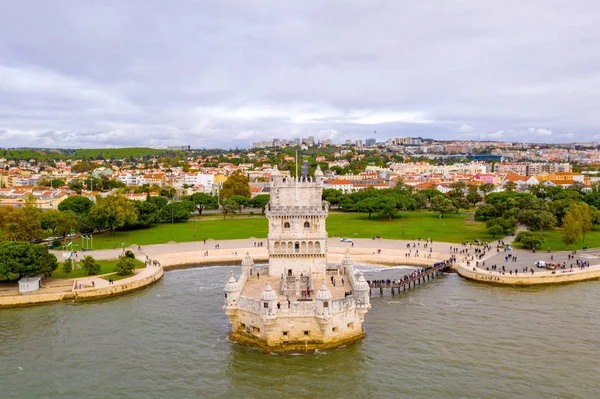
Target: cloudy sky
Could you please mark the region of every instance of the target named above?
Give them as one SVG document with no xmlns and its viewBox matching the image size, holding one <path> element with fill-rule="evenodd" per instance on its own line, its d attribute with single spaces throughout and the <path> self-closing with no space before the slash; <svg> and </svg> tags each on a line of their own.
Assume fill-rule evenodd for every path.
<svg viewBox="0 0 600 399">
<path fill-rule="evenodd" d="M 337 140 L 418 136 L 440 139 L 484 139 L 541 142 L 562 142 L 600 139 L 600 2 L 596 0 L 440 0 L 414 1 L 402 0 L 286 1 L 78 0 L 0 0 L 0 146 L 82 147 L 191 145 L 196 148 L 245 146 L 259 140 L 312 136 Z"/>
</svg>

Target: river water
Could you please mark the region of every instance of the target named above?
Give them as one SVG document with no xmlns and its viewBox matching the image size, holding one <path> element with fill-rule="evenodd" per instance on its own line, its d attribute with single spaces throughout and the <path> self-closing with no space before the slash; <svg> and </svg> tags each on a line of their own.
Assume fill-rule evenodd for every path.
<svg viewBox="0 0 600 399">
<path fill-rule="evenodd" d="M 372 307 L 366 318 L 367 338 L 359 343 L 328 352 L 308 355 L 269 355 L 230 343 L 227 339 L 229 326 L 222 309 L 222 290 L 230 270 L 239 273 L 239 267 L 211 267 L 168 272 L 160 282 L 150 288 L 115 299 L 83 303 L 64 303 L 0 311 L 0 398 L 356 398 L 596 398 L 600 392 L 600 281 L 540 288 L 515 288 L 481 285 L 464 280 L 453 274 L 444 275 L 416 289 L 392 296 L 373 290 Z M 410 270 L 396 269 L 366 273 L 367 278 L 396 278 Z"/>
</svg>

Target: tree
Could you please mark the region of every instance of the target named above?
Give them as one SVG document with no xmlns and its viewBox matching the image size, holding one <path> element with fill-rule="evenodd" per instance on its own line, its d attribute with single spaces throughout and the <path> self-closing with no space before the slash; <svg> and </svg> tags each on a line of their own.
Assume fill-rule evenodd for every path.
<svg viewBox="0 0 600 399">
<path fill-rule="evenodd" d="M 322 196 L 325 201 L 329 202 L 330 206 L 337 205 L 339 207 L 341 196 L 342 198 L 342 191 L 337 189 L 324 189 L 323 192 Z"/>
<path fill-rule="evenodd" d="M 527 226 L 530 230 L 534 230 L 539 229 L 541 223 L 542 229 L 549 230 L 553 229 L 556 225 L 557 221 L 555 216 L 551 212 L 547 211 L 540 212 L 539 210 L 528 209 L 524 209 L 519 212 L 517 219 L 519 223 Z"/>
<path fill-rule="evenodd" d="M 568 244 L 571 244 L 575 242 L 577 237 L 581 235 L 583 244 L 585 241 L 585 235 L 592 230 L 592 216 L 589 205 L 583 202 L 575 202 L 570 207 L 563 219 L 563 223 L 562 227 L 563 231 L 563 241 Z"/>
<path fill-rule="evenodd" d="M 27 199 L 25 204 L 17 214 L 17 220 L 16 220 L 22 235 L 26 241 L 36 240 L 42 238 L 42 231 L 40 221 L 40 210 L 35 205 L 36 198 L 30 194 Z"/>
<path fill-rule="evenodd" d="M 94 205 L 93 201 L 85 197 L 81 196 L 73 196 L 63 200 L 58 206 L 59 211 L 70 211 L 76 214 L 82 214 L 86 215 L 89 211 Z"/>
<path fill-rule="evenodd" d="M 233 218 L 233 214 L 239 209 L 239 205 L 236 201 L 232 199 L 227 199 L 222 205 L 221 210 L 225 219 L 228 214 L 231 214 Z"/>
<path fill-rule="evenodd" d="M 137 210 L 138 217 L 134 224 L 125 224 L 124 228 L 142 228 L 152 226 L 161 222 L 161 213 L 156 203 L 149 201 L 131 201 Z"/>
<path fill-rule="evenodd" d="M 376 197 L 368 197 L 358 202 L 354 205 L 355 209 L 360 212 L 368 212 L 368 219 L 370 219 L 373 212 L 379 211 L 380 207 L 379 209 L 380 204 Z"/>
<path fill-rule="evenodd" d="M 510 192 L 516 191 L 516 190 L 518 186 L 516 182 L 510 180 L 505 183 L 504 184 L 504 190 Z"/>
<path fill-rule="evenodd" d="M 135 260 L 127 256 L 121 256 L 117 262 L 115 269 L 118 275 L 124 276 L 133 274 L 133 272 L 135 269 Z"/>
<path fill-rule="evenodd" d="M 466 198 L 462 197 L 455 197 L 451 199 L 452 203 L 457 210 L 464 209 L 466 210 L 469 209 L 469 202 Z"/>
<path fill-rule="evenodd" d="M 457 212 L 456 208 L 450 199 L 446 197 L 437 196 L 431 199 L 431 210 L 435 211 L 440 213 L 440 218 L 444 218 L 444 214 Z"/>
<path fill-rule="evenodd" d="M 502 226 L 498 225 L 492 225 L 487 229 L 488 235 L 489 233 L 492 237 L 496 238 L 504 235 L 504 229 Z"/>
<path fill-rule="evenodd" d="M 162 210 L 169 202 L 166 198 L 159 196 L 151 196 L 146 199 L 146 202 L 149 202 L 155 204 L 159 210 Z"/>
<path fill-rule="evenodd" d="M 531 249 L 536 248 L 540 248 L 544 241 L 542 234 L 538 232 L 526 231 L 522 231 L 517 234 L 514 241 L 518 243 L 521 243 L 524 248 Z"/>
<path fill-rule="evenodd" d="M 83 181 L 78 179 L 75 179 L 68 183 L 68 186 L 70 190 L 74 191 L 78 194 L 82 194 L 81 193 L 85 187 L 85 185 Z"/>
<path fill-rule="evenodd" d="M 93 165 L 87 162 L 81 161 L 76 164 L 71 166 L 71 172 L 76 173 L 84 173 L 90 171 L 94 169 Z"/>
<path fill-rule="evenodd" d="M 488 203 L 489 204 L 482 204 L 480 205 L 476 208 L 475 217 L 479 218 L 479 217 L 483 218 L 484 221 L 490 218 L 493 218 L 499 216 L 498 212 L 494 206 Z"/>
<path fill-rule="evenodd" d="M 45 277 L 50 277 L 54 271 L 58 268 L 58 262 L 56 257 L 54 254 L 50 254 L 47 249 L 42 253 L 39 259 L 39 272 Z"/>
<path fill-rule="evenodd" d="M 270 200 L 270 195 L 268 194 L 260 194 L 256 196 L 251 200 L 251 202 L 252 206 L 261 209 L 261 212 L 264 216 L 266 207 L 267 206 Z"/>
<path fill-rule="evenodd" d="M 222 188 L 220 192 L 221 199 L 227 199 L 235 195 L 239 195 L 246 198 L 250 198 L 251 194 L 249 186 L 249 181 L 247 177 L 243 175 L 240 171 L 236 171 L 231 175 L 228 178 L 223 184 Z"/>
<path fill-rule="evenodd" d="M 377 202 L 377 208 L 381 216 L 387 216 L 391 220 L 397 213 L 397 202 L 393 195 L 386 195 L 375 199 Z"/>
<path fill-rule="evenodd" d="M 516 219 L 499 217 L 488 220 L 486 223 L 487 228 L 489 233 L 494 236 L 499 235 L 505 235 L 513 233 L 516 229 L 517 225 Z"/>
<path fill-rule="evenodd" d="M 194 193 L 189 198 L 195 205 L 198 211 L 198 215 L 202 215 L 203 210 L 209 210 L 218 209 L 218 203 L 217 198 L 211 195 L 204 193 Z"/>
<path fill-rule="evenodd" d="M 73 270 L 73 262 L 71 258 L 67 258 L 64 262 L 62 266 L 62 271 L 68 276 Z"/>
<path fill-rule="evenodd" d="M 62 212 L 58 210 L 48 209 L 40 213 L 40 223 L 42 230 L 51 231 L 53 236 L 57 235 L 62 236 L 66 235 L 72 227 L 76 228 L 78 224 L 77 220 L 72 213 Z"/>
<path fill-rule="evenodd" d="M 234 195 L 229 198 L 231 199 L 238 203 L 239 211 L 239 213 L 241 216 L 243 207 L 247 207 L 250 202 L 249 198 L 239 195 Z"/>
<path fill-rule="evenodd" d="M 110 195 L 104 198 L 98 197 L 96 205 L 88 212 L 88 217 L 93 226 L 100 228 L 109 228 L 114 236 L 115 229 L 123 227 L 126 224 L 131 225 L 137 223 L 138 214 L 135 205 L 124 197 L 120 195 Z"/>
<path fill-rule="evenodd" d="M 451 183 L 449 186 L 451 190 L 447 193 L 450 198 L 463 198 L 465 195 L 466 183 L 462 181 L 458 181 L 458 182 Z"/>
<path fill-rule="evenodd" d="M 168 222 L 170 221 L 177 222 L 185 221 L 189 219 L 191 215 L 190 210 L 181 202 L 171 202 L 164 207 L 160 213 L 161 220 Z"/>
<path fill-rule="evenodd" d="M 25 241 L 25 237 L 24 232 L 20 229 L 18 224 L 14 222 L 8 222 L 2 230 L 2 240 L 12 242 Z"/>
<path fill-rule="evenodd" d="M 468 191 L 466 198 L 469 203 L 474 206 L 476 204 L 482 200 L 482 196 L 479 194 L 477 186 L 469 186 Z"/>
<path fill-rule="evenodd" d="M 52 261 L 57 259 L 54 256 L 49 254 L 46 247 L 26 242 L 0 242 L 0 281 L 15 281 L 22 277 L 31 276 L 41 273 L 46 275 L 49 269 L 54 270 Z"/>
<path fill-rule="evenodd" d="M 88 255 L 84 257 L 82 267 L 87 273 L 89 275 L 96 275 L 100 273 L 100 266 L 93 257 Z"/>
<path fill-rule="evenodd" d="M 39 186 L 48 187 L 55 187 L 53 188 L 65 186 L 66 184 L 64 180 L 56 178 L 55 179 L 51 179 L 51 178 L 46 176 L 46 177 L 39 179 L 38 184 Z"/>
<path fill-rule="evenodd" d="M 484 183 L 486 184 L 482 184 L 479 188 L 480 191 L 484 193 L 483 200 L 486 204 L 487 194 L 491 192 L 495 189 L 495 185 L 491 183 Z"/>
<path fill-rule="evenodd" d="M 345 210 L 354 210 L 355 208 L 355 202 L 351 196 L 349 195 L 342 195 L 344 196 L 340 197 L 340 201 L 338 207 L 339 208 Z"/>
</svg>

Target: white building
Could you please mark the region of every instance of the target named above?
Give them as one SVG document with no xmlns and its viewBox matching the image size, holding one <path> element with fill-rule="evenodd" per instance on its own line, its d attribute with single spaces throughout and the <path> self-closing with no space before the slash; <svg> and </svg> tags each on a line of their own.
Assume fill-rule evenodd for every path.
<svg viewBox="0 0 600 399">
<path fill-rule="evenodd" d="M 323 174 L 318 167 L 314 179 L 305 176 L 298 179 L 286 178 L 275 168 L 272 173 L 270 185 L 271 199 L 266 212 L 269 222 L 268 242 L 269 266 L 255 266 L 248 254 L 242 263 L 242 273 L 237 281 L 232 274 L 225 287 L 225 301 L 224 308 L 232 326 L 230 337 L 232 341 L 261 348 L 270 352 L 293 352 L 332 348 L 360 339 L 364 336 L 362 325 L 365 315 L 370 308 L 369 287 L 363 276 L 355 277 L 352 260 L 348 253 L 340 265 L 327 265 L 327 233 L 325 227 L 325 220 L 328 214 L 328 204 L 322 200 Z"/>
<path fill-rule="evenodd" d="M 18 283 L 19 283 L 19 293 L 28 293 L 36 291 L 40 289 L 41 285 L 41 277 L 28 277 L 24 278 L 21 278 Z"/>
</svg>

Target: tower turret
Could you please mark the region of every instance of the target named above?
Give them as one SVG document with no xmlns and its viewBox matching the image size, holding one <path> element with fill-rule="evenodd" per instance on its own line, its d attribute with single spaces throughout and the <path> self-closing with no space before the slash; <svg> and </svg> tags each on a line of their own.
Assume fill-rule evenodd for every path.
<svg viewBox="0 0 600 399">
<path fill-rule="evenodd" d="M 318 291 L 316 295 L 316 303 L 317 317 L 321 316 L 327 318 L 331 317 L 331 305 L 332 295 L 325 284 L 323 283 Z"/>
<path fill-rule="evenodd" d="M 246 252 L 246 254 L 241 263 L 242 269 L 242 275 L 246 277 L 252 276 L 251 275 L 251 271 L 254 266 L 254 262 L 252 258 L 250 257 L 249 252 Z"/>
<path fill-rule="evenodd" d="M 273 168 L 273 169 L 270 174 L 271 181 L 274 183 L 278 183 L 282 181 L 282 177 L 281 173 L 278 169 L 277 165 L 276 164 Z"/>
<path fill-rule="evenodd" d="M 346 248 L 346 252 L 345 256 L 342 261 L 342 265 L 343 273 L 347 275 L 350 279 L 354 277 L 353 272 L 354 274 L 354 263 L 350 255 L 350 250 Z"/>
<path fill-rule="evenodd" d="M 265 287 L 261 293 L 260 297 L 261 303 L 261 309 L 263 316 L 275 316 L 275 311 L 278 297 L 276 292 L 272 288 L 268 280 Z"/>
<path fill-rule="evenodd" d="M 356 306 L 362 322 L 367 311 L 371 308 L 370 301 L 370 289 L 369 285 L 365 279 L 363 272 L 360 272 L 359 278 L 355 281 L 353 289 L 354 289 L 354 294 L 356 298 Z"/>
<path fill-rule="evenodd" d="M 323 179 L 323 175 L 324 177 L 322 170 L 320 169 L 320 165 L 317 164 L 317 168 L 314 173 L 315 179 L 315 180 L 317 183 L 321 183 Z"/>
<path fill-rule="evenodd" d="M 237 301 L 240 295 L 241 291 L 239 285 L 236 280 L 232 272 L 230 272 L 230 276 L 224 290 L 225 294 L 225 303 L 224 307 L 227 309 L 235 308 L 237 305 Z"/>
</svg>

